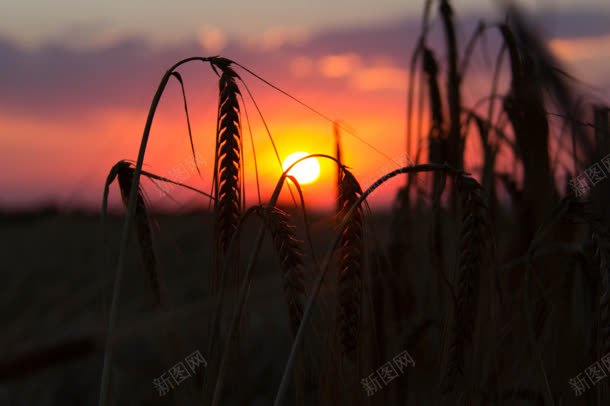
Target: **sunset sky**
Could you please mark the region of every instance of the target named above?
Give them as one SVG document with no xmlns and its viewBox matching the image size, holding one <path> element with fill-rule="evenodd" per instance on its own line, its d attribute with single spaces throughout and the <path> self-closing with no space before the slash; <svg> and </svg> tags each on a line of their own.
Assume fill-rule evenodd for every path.
<svg viewBox="0 0 610 406">
<path fill-rule="evenodd" d="M 378 151 L 349 134 L 343 133 L 344 158 L 364 186 L 373 182 L 381 174 L 407 162 L 405 145 L 407 66 L 420 26 L 422 3 L 393 0 L 324 1 L 320 0 L 233 2 L 181 1 L 179 7 L 171 2 L 133 0 L 128 2 L 108 1 L 57 0 L 15 2 L 1 6 L 0 23 L 0 208 L 19 208 L 53 204 L 68 207 L 99 208 L 104 179 L 115 161 L 135 158 L 151 98 L 165 69 L 186 56 L 219 54 L 238 61 L 331 118 L 341 122 Z M 186 85 L 195 144 L 201 161 L 202 179 L 194 172 L 179 88 L 174 81 L 168 86 L 154 124 L 144 169 L 208 190 L 213 170 L 213 145 L 218 86 L 210 67 L 194 63 L 180 70 Z M 607 102 L 610 89 L 610 7 L 607 0 L 559 1 L 524 2 L 551 48 L 570 71 L 582 81 L 581 86 L 600 100 Z M 239 71 L 257 100 L 276 143 L 282 160 L 295 151 L 333 154 L 332 124 L 268 87 L 243 71 Z M 247 108 L 257 155 L 263 200 L 267 199 L 281 171 L 262 123 L 245 90 L 246 109 L 242 111 L 247 194 L 251 204 L 257 200 L 252 149 L 245 113 Z M 464 103 L 471 105 L 488 91 L 489 60 L 495 59 L 499 44 L 496 32 L 488 35 L 487 54 L 478 47 L 464 87 Z M 479 18 L 495 22 L 502 18 L 495 1 L 465 0 L 453 2 L 458 16 L 460 44 L 463 48 Z M 304 187 L 306 202 L 317 208 L 332 208 L 333 167 L 322 161 L 321 180 Z M 169 209 L 204 204 L 204 200 L 188 192 L 178 192 L 173 202 L 147 182 L 146 189 L 152 204 Z M 432 42 L 442 67 L 445 62 L 439 23 L 433 24 Z M 387 207 L 399 182 L 395 182 L 372 202 Z"/>
</svg>

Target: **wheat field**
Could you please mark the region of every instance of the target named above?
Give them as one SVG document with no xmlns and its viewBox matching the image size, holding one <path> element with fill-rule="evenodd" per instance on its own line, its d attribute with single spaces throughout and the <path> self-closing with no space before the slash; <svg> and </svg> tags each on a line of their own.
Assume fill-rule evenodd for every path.
<svg viewBox="0 0 610 406">
<path fill-rule="evenodd" d="M 0 219 L 0 244 L 30 272 L 5 276 L 2 299 L 5 353 L 0 359 L 0 404 L 13 405 L 454 405 L 607 405 L 610 400 L 610 267 L 610 189 L 600 177 L 610 173 L 609 108 L 596 103 L 564 70 L 520 9 L 508 4 L 501 22 L 481 22 L 465 43 L 458 43 L 457 2 L 427 0 L 409 74 L 405 144 L 409 162 L 361 182 L 340 149 L 352 140 L 351 130 L 273 80 L 226 56 L 195 56 L 176 62 L 162 76 L 151 103 L 137 154 L 109 168 L 99 213 L 63 213 L 5 214 Z M 273 181 L 276 187 L 268 197 L 244 180 L 244 160 L 254 153 L 244 148 L 252 83 L 261 84 L 325 120 L 337 146 L 333 156 L 316 151 L 293 164 Z M 154 119 L 168 83 L 175 81 L 181 86 L 193 165 L 214 179 L 210 191 L 149 171 L 144 164 Z M 199 167 L 189 118 L 198 113 L 189 109 L 181 68 L 200 63 L 214 71 L 217 85 L 213 167 Z M 313 159 L 331 162 L 337 170 L 332 214 L 306 208 L 307 195 L 290 169 Z M 501 38 L 485 96 L 475 105 L 464 104 L 470 59 L 477 45 L 490 33 Z M 196 195 L 201 207 L 191 212 L 170 213 L 154 210 L 147 197 L 157 189 L 170 196 L 175 188 L 186 188 Z M 402 182 L 390 212 L 372 210 L 367 201 L 391 182 Z M 40 272 L 39 261 L 65 251 L 66 257 L 48 265 L 53 272 Z M 107 207 L 110 195 L 119 194 L 125 210 L 116 213 Z M 428 38 L 432 29 L 442 35 L 443 47 L 435 50 Z M 567 129 L 557 133 L 550 114 L 561 117 Z M 479 146 L 476 166 L 467 152 L 473 143 Z M 499 159 L 511 162 L 514 172 L 499 171 Z M 280 203 L 280 193 L 289 191 L 293 204 Z M 36 301 L 18 303 L 21 290 Z M 257 190 L 258 204 L 247 203 Z M 597 163 L 602 173 L 587 169 Z"/>
</svg>

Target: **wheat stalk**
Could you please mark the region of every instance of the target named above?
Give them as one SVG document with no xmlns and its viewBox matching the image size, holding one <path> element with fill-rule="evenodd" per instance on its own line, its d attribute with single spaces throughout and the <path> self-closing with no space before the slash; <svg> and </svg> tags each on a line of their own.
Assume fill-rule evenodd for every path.
<svg viewBox="0 0 610 406">
<path fill-rule="evenodd" d="M 362 272 L 364 247 L 363 234 L 363 215 L 362 208 L 358 206 L 343 229 L 339 243 L 340 257 L 340 266 L 338 276 L 339 315 L 338 320 L 340 340 L 344 355 L 352 361 L 356 361 L 360 332 L 362 292 Z M 339 205 L 341 209 L 339 213 L 339 219 L 343 218 L 362 193 L 361 187 L 351 172 L 342 165 L 341 178 L 339 186 Z"/>
<path fill-rule="evenodd" d="M 428 48 L 424 46 L 423 53 L 423 62 L 422 60 L 423 69 L 428 79 L 428 85 L 430 105 L 430 110 L 432 113 L 432 127 L 437 129 L 441 133 L 444 120 L 443 115 L 443 111 L 440 88 L 438 82 L 438 64 L 432 51 Z"/>
<path fill-rule="evenodd" d="M 109 310 L 107 335 L 100 387 L 100 396 L 98 404 L 101 406 L 105 406 L 109 403 L 110 378 L 110 374 L 113 352 L 112 342 L 109 338 L 113 333 L 117 317 L 120 293 L 122 284 L 123 275 L 126 265 L 127 252 L 132 223 L 134 221 L 137 197 L 137 190 L 153 121 L 159 104 L 167 84 L 173 73 L 177 68 L 191 61 L 196 61 L 209 62 L 212 58 L 196 57 L 191 57 L 182 60 L 176 63 L 166 71 L 161 79 L 151 103 L 148 113 L 141 140 L 136 163 L 134 170 L 132 185 L 128 201 L 127 216 L 121 234 L 120 245 L 112 297 Z"/>
<path fill-rule="evenodd" d="M 265 230 L 265 225 L 262 226 L 255 239 L 254 247 L 251 252 L 241 283 L 241 287 L 239 291 L 238 302 L 234 310 L 229 333 L 230 337 L 234 335 L 245 305 L 247 293 L 249 289 L 251 274 L 259 253 Z M 331 156 L 323 154 L 312 154 L 297 160 L 284 170 L 269 201 L 269 206 L 275 206 L 289 172 L 296 165 L 300 162 L 306 159 L 317 158 L 322 158 L 329 159 L 336 162 L 335 158 Z M 219 368 L 218 376 L 212 397 L 212 405 L 219 405 L 224 380 L 224 376 L 226 369 L 226 360 L 229 353 L 230 345 L 226 344 L 224 349 Z M 217 326 L 219 311 L 222 300 L 223 290 L 218 296 L 216 309 L 212 326 Z M 223 262 L 220 275 L 222 281 L 225 277 L 230 264 L 229 258 L 227 255 Z M 236 233 L 229 243 L 228 250 L 228 256 L 233 250 L 237 242 Z M 298 332 L 302 330 L 303 322 L 301 319 Z M 295 342 L 301 343 L 302 339 L 295 337 Z M 250 212 L 248 209 L 242 218 L 246 217 Z M 214 339 L 209 339 L 210 346 L 214 343 Z M 212 330 L 212 337 L 214 337 L 215 327 Z M 239 229 L 241 222 L 238 222 L 238 229 Z"/>
<path fill-rule="evenodd" d="M 457 40 L 455 29 L 453 10 L 448 0 L 441 0 L 439 7 L 440 14 L 443 24 L 447 49 L 447 58 L 448 62 L 447 77 L 447 95 L 450 119 L 450 127 L 448 137 L 448 162 L 460 169 L 463 165 L 463 147 L 460 130 L 461 97 L 460 84 L 461 80 L 458 68 L 459 60 Z"/>
<path fill-rule="evenodd" d="M 587 222 L 591 230 L 591 239 L 593 250 L 599 262 L 599 317 L 598 321 L 599 325 L 597 331 L 599 347 L 598 354 L 607 354 L 610 350 L 610 288 L 609 284 L 610 262 L 610 231 L 601 218 L 592 212 L 590 203 L 580 202 L 574 200 L 570 202 L 570 215 L 579 219 Z"/>
<path fill-rule="evenodd" d="M 238 302 L 234 310 L 230 328 L 229 335 L 233 336 L 237 330 L 237 326 L 243 312 L 250 283 L 251 273 L 258 256 L 264 235 L 265 224 L 259 230 L 241 282 L 241 286 L 238 297 Z M 269 207 L 275 206 L 289 172 L 296 165 L 303 160 L 316 157 L 329 159 L 336 162 L 335 158 L 331 156 L 323 154 L 312 154 L 297 160 L 284 170 L 269 201 Z M 226 369 L 226 361 L 228 357 L 230 347 L 230 343 L 227 343 L 224 348 L 219 367 L 218 375 L 212 397 L 212 406 L 218 405 L 220 401 L 220 396 L 224 382 L 224 377 Z M 220 276 L 223 281 L 230 263 L 228 255 L 223 262 Z M 222 299 L 223 291 L 221 291 L 217 303 L 217 308 L 212 326 L 217 326 L 218 315 Z M 229 242 L 228 249 L 229 256 L 237 242 L 236 233 Z M 296 336 L 294 341 L 300 343 L 303 341 Z M 252 211 L 252 207 L 242 217 L 242 219 Z M 303 322 L 299 323 L 299 331 L 301 331 Z M 217 328 L 212 328 L 212 337 Z M 214 340 L 210 340 L 210 347 L 214 342 Z M 242 222 L 238 222 L 238 230 Z"/>
<path fill-rule="evenodd" d="M 157 268 L 157 261 L 153 246 L 151 229 L 147 210 L 143 192 L 139 185 L 137 193 L 135 212 L 135 229 L 139 248 L 144 267 L 150 282 L 154 297 L 154 303 L 155 307 L 161 306 L 163 302 L 163 297 L 159 274 Z M 127 207 L 134 174 L 134 168 L 128 163 L 122 160 L 117 169 L 117 177 L 123 203 Z"/>
<path fill-rule="evenodd" d="M 297 357 L 297 351 L 300 347 L 304 337 L 305 326 L 311 317 L 313 304 L 319 292 L 324 278 L 328 270 L 331 258 L 341 238 L 344 229 L 356 211 L 369 195 L 390 179 L 400 174 L 406 174 L 431 171 L 444 171 L 456 176 L 462 172 L 451 168 L 447 165 L 431 164 L 424 164 L 422 165 L 414 165 L 400 168 L 386 174 L 380 178 L 359 195 L 357 199 L 345 214 L 331 243 L 328 248 L 324 261 L 316 278 L 306 303 L 303 314 L 303 318 L 301 322 L 292 346 L 274 402 L 274 406 L 278 406 L 284 404 L 284 400 L 288 387 L 288 377 L 291 376 Z"/>
<path fill-rule="evenodd" d="M 211 66 L 218 74 L 217 67 L 221 71 L 218 83 L 219 92 L 218 111 L 218 117 L 216 129 L 216 148 L 214 164 L 214 195 L 216 199 L 214 203 L 214 227 L 215 255 L 217 259 L 217 265 L 212 270 L 210 277 L 210 287 L 212 292 L 216 292 L 223 287 L 219 285 L 222 260 L 227 251 L 229 243 L 237 227 L 241 211 L 240 171 L 241 167 L 241 132 L 239 98 L 241 94 L 236 82 L 239 76 L 231 67 L 232 61 L 224 58 L 215 58 Z M 236 282 L 231 277 L 231 283 Z"/>
<path fill-rule="evenodd" d="M 224 254 L 237 227 L 240 215 L 240 178 L 241 136 L 239 97 L 240 92 L 235 79 L 240 76 L 230 67 L 231 61 L 220 59 L 213 63 L 221 69 L 222 73 L 219 80 L 219 95 L 218 120 L 216 142 L 216 174 L 215 231 L 215 239 L 217 247 L 217 252 Z M 218 275 L 213 275 L 213 285 L 217 287 Z"/>
<path fill-rule="evenodd" d="M 593 247 L 599 260 L 600 284 L 601 294 L 599 300 L 600 312 L 601 312 L 599 333 L 601 337 L 602 354 L 606 354 L 610 352 L 610 289 L 608 281 L 610 270 L 610 234 L 607 228 L 602 226 L 601 223 L 596 223 L 592 236 Z"/>
<path fill-rule="evenodd" d="M 261 206 L 256 209 L 257 214 L 262 219 L 271 237 L 282 266 L 282 278 L 285 297 L 289 313 L 291 332 L 295 335 L 301 321 L 303 312 L 303 303 L 305 292 L 303 277 L 303 263 L 302 261 L 303 253 L 294 232 L 294 227 L 289 224 L 289 215 L 277 207 L 269 206 Z"/>
<path fill-rule="evenodd" d="M 463 214 L 459 242 L 460 254 L 456 278 L 456 303 L 453 319 L 450 326 L 449 344 L 441 385 L 441 389 L 443 393 L 451 392 L 456 384 L 457 378 L 463 374 L 464 368 L 466 347 L 472 340 L 478 304 L 478 292 L 481 268 L 482 268 L 488 247 L 489 235 L 489 227 L 486 208 L 480 185 L 471 176 L 463 175 L 456 178 L 456 186 L 461 199 Z"/>
<path fill-rule="evenodd" d="M 537 229 L 529 245 L 528 250 L 525 274 L 523 284 L 523 305 L 525 316 L 527 335 L 528 340 L 540 369 L 541 375 L 541 383 L 545 386 L 546 398 L 550 405 L 555 403 L 547 372 L 545 368 L 541 349 L 536 340 L 536 336 L 532 311 L 533 304 L 531 298 L 532 294 L 533 264 L 534 257 L 539 249 L 542 242 L 553 226 L 561 220 L 567 214 L 574 210 L 574 200 L 571 195 L 561 199 L 548 217 Z"/>
<path fill-rule="evenodd" d="M 336 210 L 338 213 L 341 209 L 340 194 L 341 181 L 342 175 L 342 159 L 341 138 L 341 134 L 340 129 L 336 121 L 333 125 L 333 132 L 335 144 L 335 155 L 337 162 L 337 176 L 336 180 L 337 196 L 337 205 Z"/>
<path fill-rule="evenodd" d="M 524 199 L 518 211 L 520 219 L 521 235 L 516 244 L 522 244 L 533 237 L 535 230 L 534 226 L 536 218 L 544 218 L 554 203 L 558 195 L 551 171 L 548 149 L 549 135 L 549 125 L 546 111 L 543 82 L 535 79 L 539 73 L 536 68 L 537 56 L 531 53 L 518 39 L 508 25 L 502 24 L 498 27 L 510 56 L 511 76 L 511 82 L 509 94 L 504 98 L 503 108 L 512 126 L 515 140 L 523 167 L 523 195 Z"/>
<path fill-rule="evenodd" d="M 599 279 L 597 319 L 597 329 L 594 337 L 596 338 L 594 347 L 596 350 L 595 358 L 597 359 L 610 352 L 610 289 L 609 285 L 610 259 L 610 232 L 607 227 L 598 216 L 595 216 L 591 213 L 586 213 L 589 224 L 592 230 L 592 246 L 599 263 Z M 607 386 L 598 386 L 596 389 L 598 403 L 601 403 L 601 399 L 607 397 Z"/>
</svg>

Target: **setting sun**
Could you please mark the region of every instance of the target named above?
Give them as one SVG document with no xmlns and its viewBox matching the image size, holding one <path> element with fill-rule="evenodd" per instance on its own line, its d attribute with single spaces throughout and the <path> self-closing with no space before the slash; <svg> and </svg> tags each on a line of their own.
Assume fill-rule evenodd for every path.
<svg viewBox="0 0 610 406">
<path fill-rule="evenodd" d="M 320 165 L 317 158 L 309 158 L 298 163 L 289 171 L 288 175 L 295 177 L 299 184 L 307 184 L 312 183 L 318 179 L 320 172 Z M 295 152 L 286 158 L 282 166 L 284 171 L 285 170 L 296 161 L 311 154 L 303 152 Z"/>
</svg>

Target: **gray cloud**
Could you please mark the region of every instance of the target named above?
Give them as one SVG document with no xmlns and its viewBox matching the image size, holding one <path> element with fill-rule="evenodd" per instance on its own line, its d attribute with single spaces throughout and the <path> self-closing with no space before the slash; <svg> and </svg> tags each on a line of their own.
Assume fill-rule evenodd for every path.
<svg viewBox="0 0 610 406">
<path fill-rule="evenodd" d="M 97 49 L 70 49 L 60 44 L 51 44 L 35 50 L 23 49 L 0 37 L 0 109 L 20 114 L 47 115 L 69 115 L 110 106 L 128 108 L 147 105 L 162 73 L 173 62 L 183 57 L 203 53 L 195 39 L 174 48 L 153 48 L 143 40 L 125 39 L 114 45 Z M 294 82 L 287 68 L 288 61 L 296 55 L 305 55 L 314 59 L 328 54 L 352 52 L 358 53 L 364 60 L 382 55 L 398 66 L 406 67 L 415 41 L 418 35 L 420 21 L 416 19 L 399 19 L 381 25 L 338 29 L 317 33 L 306 44 L 287 46 L 275 51 L 261 51 L 231 42 L 222 54 L 237 60 L 279 83 Z M 568 38 L 600 35 L 610 33 L 610 14 L 604 15 L 597 12 L 562 11 L 534 16 L 534 20 L 540 23 L 541 31 L 556 37 Z M 476 24 L 476 17 L 459 17 L 462 45 Z M 443 49 L 439 42 L 440 26 L 435 23 L 432 41 L 437 43 L 441 62 Z M 489 48 L 495 49 L 497 39 L 491 34 Z"/>
</svg>

